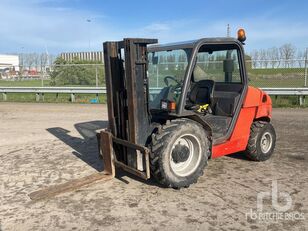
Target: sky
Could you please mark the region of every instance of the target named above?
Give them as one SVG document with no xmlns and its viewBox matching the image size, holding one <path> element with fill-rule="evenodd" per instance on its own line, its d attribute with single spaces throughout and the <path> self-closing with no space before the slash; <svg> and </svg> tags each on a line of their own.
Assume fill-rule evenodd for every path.
<svg viewBox="0 0 308 231">
<path fill-rule="evenodd" d="M 102 50 L 103 41 L 120 40 L 125 37 L 135 37 L 158 38 L 160 43 L 176 42 L 207 37 L 226 37 L 227 25 L 230 24 L 231 36 L 236 36 L 237 28 L 245 28 L 247 39 L 245 49 L 249 52 L 255 49 L 278 47 L 286 43 L 291 43 L 302 50 L 308 47 L 308 1 L 304 0 L 293 1 L 277 0 L 203 0 L 175 1 L 159 0 L 151 1 L 133 0 L 127 1 L 103 0 L 0 0 L 0 53 L 14 53 L 47 52 L 57 54 L 61 52 L 84 51 L 93 51 Z"/>
</svg>

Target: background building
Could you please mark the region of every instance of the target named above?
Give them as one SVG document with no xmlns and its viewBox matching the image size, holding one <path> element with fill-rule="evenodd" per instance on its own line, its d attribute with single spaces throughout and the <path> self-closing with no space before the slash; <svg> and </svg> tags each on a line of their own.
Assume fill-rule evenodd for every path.
<svg viewBox="0 0 308 231">
<path fill-rule="evenodd" d="M 102 51 L 98 51 L 96 52 L 72 52 L 62 53 L 61 52 L 60 57 L 67 61 L 71 61 L 75 58 L 78 58 L 79 60 L 88 61 L 97 61 L 103 63 L 103 53 Z"/>
<path fill-rule="evenodd" d="M 0 69 L 5 69 L 9 68 L 10 69 L 12 68 L 16 70 L 17 72 L 19 69 L 19 59 L 18 55 L 1 55 L 0 53 Z"/>
<path fill-rule="evenodd" d="M 19 56 L 17 55 L 0 55 L 0 78 L 8 78 L 12 76 L 15 76 L 19 70 Z"/>
</svg>

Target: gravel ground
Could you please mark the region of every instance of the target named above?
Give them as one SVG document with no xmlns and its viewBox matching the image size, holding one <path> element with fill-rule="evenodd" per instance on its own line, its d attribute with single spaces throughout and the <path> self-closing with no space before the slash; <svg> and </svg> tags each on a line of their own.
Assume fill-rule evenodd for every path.
<svg viewBox="0 0 308 231">
<path fill-rule="evenodd" d="M 127 174 L 120 173 L 114 180 L 81 188 L 77 191 L 65 193 L 50 199 L 37 202 L 30 201 L 28 194 L 44 187 L 69 181 L 102 170 L 102 165 L 97 155 L 96 142 L 93 137 L 94 131 L 106 126 L 107 112 L 105 105 L 0 103 L 0 209 L 0 230 L 168 230 L 308 230 L 308 176 L 307 172 L 308 162 L 308 109 L 274 109 L 273 114 L 273 121 L 277 134 L 277 146 L 273 157 L 266 162 L 258 163 L 246 160 L 239 154 L 211 160 L 204 174 L 197 183 L 188 188 L 179 190 L 161 188 L 152 180 L 145 182 Z M 269 198 L 264 200 L 262 213 L 257 211 L 257 195 L 261 192 L 271 192 L 273 182 L 278 184 L 278 206 L 286 205 L 286 198 L 291 199 L 291 207 L 286 211 L 278 213 Z M 272 218 L 275 214 L 286 216 L 279 219 Z M 266 213 L 274 215 L 266 219 Z M 255 215 L 263 215 L 261 218 L 255 219 Z"/>
</svg>

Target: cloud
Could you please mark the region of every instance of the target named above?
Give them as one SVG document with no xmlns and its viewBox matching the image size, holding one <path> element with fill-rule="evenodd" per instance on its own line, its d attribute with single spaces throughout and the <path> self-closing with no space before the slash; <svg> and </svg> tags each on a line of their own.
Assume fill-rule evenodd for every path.
<svg viewBox="0 0 308 231">
<path fill-rule="evenodd" d="M 247 38 L 245 49 L 249 52 L 254 49 L 274 47 L 273 46 L 279 47 L 286 43 L 291 43 L 300 49 L 308 48 L 308 30 L 305 22 L 296 21 L 296 22 L 285 19 L 273 19 L 272 15 L 266 12 L 265 14 L 257 17 L 236 19 L 229 19 L 209 21 L 200 20 L 184 19 L 165 22 L 155 23 L 145 26 L 142 34 L 151 37 L 158 37 L 161 42 L 169 42 L 182 41 L 207 37 L 225 37 L 227 33 L 227 24 L 230 24 L 231 28 L 231 36 L 236 38 L 236 33 L 239 28 L 244 28 L 246 32 Z"/>
<path fill-rule="evenodd" d="M 0 28 L 1 32 L 0 41 L 0 53 L 7 52 L 21 52 L 21 47 L 24 47 L 23 52 L 44 51 L 46 46 L 51 53 L 57 53 L 65 51 L 83 51 L 89 49 L 89 40 L 91 45 L 91 50 L 102 50 L 102 42 L 109 40 L 119 40 L 125 37 L 137 37 L 158 38 L 160 43 L 182 41 L 207 37 L 221 37 L 226 36 L 226 29 L 228 22 L 231 26 L 231 35 L 235 35 L 238 27 L 244 27 L 247 33 L 247 41 L 246 50 L 250 50 L 275 46 L 279 47 L 284 43 L 292 42 L 295 46 L 302 48 L 308 47 L 308 30 L 305 22 L 297 21 L 292 21 L 285 17 L 274 18 L 272 14 L 277 14 L 277 12 L 264 12 L 264 14 L 256 17 L 234 19 L 226 17 L 224 18 L 218 17 L 210 20 L 206 20 L 202 17 L 190 16 L 157 21 L 157 16 L 152 22 L 150 18 L 145 22 L 138 23 L 138 28 L 132 23 L 138 20 L 137 18 L 132 18 L 124 22 L 123 18 L 120 19 L 111 17 L 107 14 L 95 12 L 74 7 L 74 3 L 80 0 L 30 0 L 26 1 L 18 0 L 0 0 L 0 6 L 1 11 L 0 18 Z M 85 20 L 91 19 L 90 24 Z M 70 4 L 61 4 L 63 1 Z M 117 20 L 117 24 L 113 23 Z"/>
<path fill-rule="evenodd" d="M 104 15 L 86 11 L 62 7 L 46 6 L 42 5 L 41 1 L 39 5 L 33 0 L 28 2 L 24 2 L 15 0 L 7 1 L 5 0 L 0 3 L 1 12 L 0 17 L 0 26 L 1 30 L 0 43 L 0 51 L 18 51 L 22 47 L 28 52 L 32 51 L 45 50 L 46 46 L 53 51 L 58 52 L 65 50 L 83 50 L 88 49 L 88 41 L 98 37 L 102 38 L 114 33 L 109 26 L 105 26 L 102 22 L 98 20 L 104 18 Z M 91 24 L 85 20 L 91 18 Z M 98 46 L 93 46 L 93 49 L 98 49 Z"/>
<path fill-rule="evenodd" d="M 192 38 L 187 39 L 189 32 L 197 22 L 195 19 L 185 19 L 182 18 L 177 20 L 172 20 L 161 22 L 154 22 L 146 25 L 140 28 L 132 29 L 131 30 L 126 32 L 126 33 L 133 34 L 132 37 L 140 36 L 138 37 L 158 38 L 160 43 L 172 42 L 184 40 L 191 40 Z M 191 33 L 190 36 L 192 36 Z"/>
</svg>

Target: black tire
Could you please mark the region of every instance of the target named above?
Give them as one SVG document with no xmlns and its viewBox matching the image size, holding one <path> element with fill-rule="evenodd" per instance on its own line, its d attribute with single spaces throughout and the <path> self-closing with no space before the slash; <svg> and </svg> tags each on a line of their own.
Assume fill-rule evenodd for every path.
<svg viewBox="0 0 308 231">
<path fill-rule="evenodd" d="M 150 160 L 152 176 L 161 184 L 167 187 L 177 188 L 186 187 L 193 183 L 196 183 L 198 178 L 203 175 L 203 171 L 207 163 L 208 157 L 210 154 L 210 140 L 207 133 L 203 127 L 196 122 L 189 119 L 183 119 L 176 119 L 168 122 L 164 125 L 159 127 L 156 132 L 152 134 L 151 145 L 150 143 L 151 151 Z M 187 151 L 188 159 L 193 158 L 197 160 L 189 163 L 187 168 L 186 175 L 180 175 L 174 170 L 178 164 L 182 164 L 188 161 L 180 162 L 175 163 L 174 158 L 175 143 L 177 140 L 180 145 L 180 139 L 192 139 L 190 147 L 193 147 L 193 151 Z M 179 152 L 181 154 L 183 149 L 179 148 Z M 179 147 L 184 147 L 181 144 Z M 193 144 L 194 141 L 196 145 Z M 185 167 L 183 171 L 185 172 Z"/>
<path fill-rule="evenodd" d="M 248 158 L 255 161 L 264 161 L 268 159 L 272 156 L 275 147 L 276 139 L 276 134 L 274 128 L 271 123 L 264 121 L 255 121 L 254 123 L 253 121 L 250 131 L 250 135 L 245 153 Z M 272 143 L 267 146 L 263 144 L 264 139 L 271 140 L 267 142 Z M 267 136 L 269 138 L 263 138 Z"/>
</svg>

